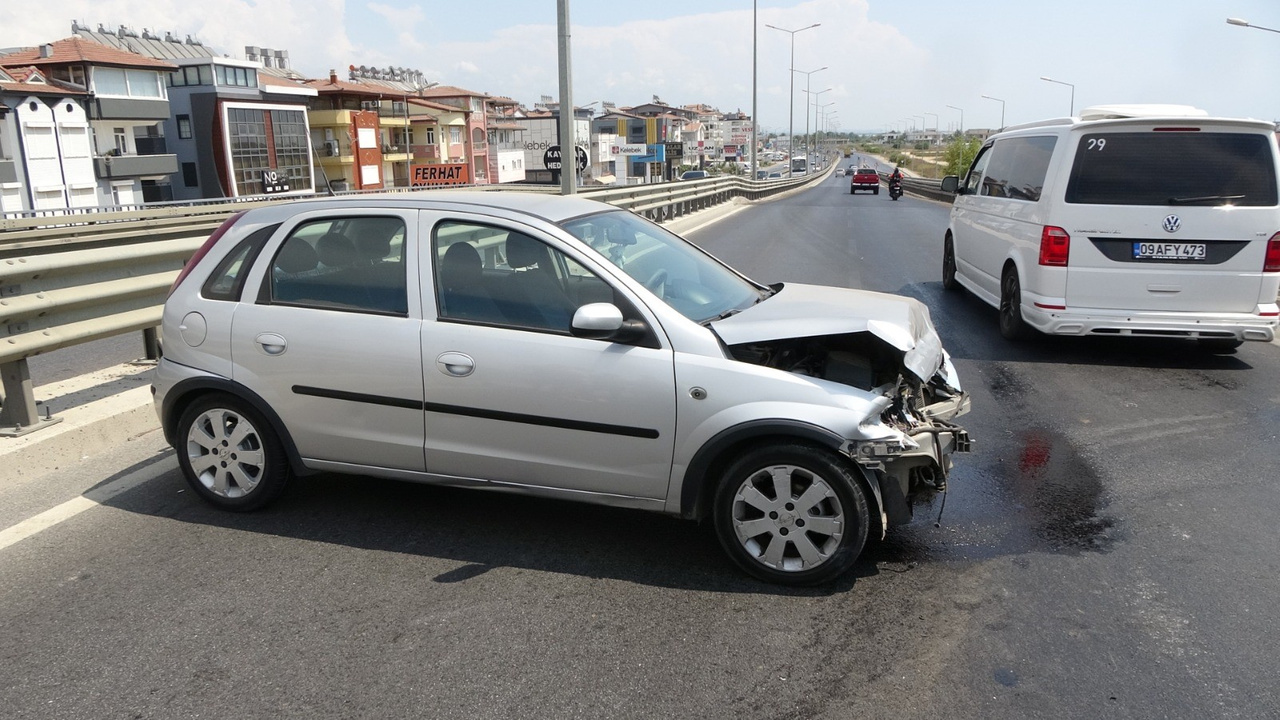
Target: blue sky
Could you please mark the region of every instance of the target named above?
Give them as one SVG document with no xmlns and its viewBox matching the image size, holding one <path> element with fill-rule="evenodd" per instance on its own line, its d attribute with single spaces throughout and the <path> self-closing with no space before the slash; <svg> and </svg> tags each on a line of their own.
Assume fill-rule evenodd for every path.
<svg viewBox="0 0 1280 720">
<path fill-rule="evenodd" d="M 956 127 L 963 111 L 965 127 L 995 127 L 1001 123 L 1001 104 L 981 95 L 1003 98 L 1006 125 L 1062 115 L 1070 109 L 1070 88 L 1038 79 L 1045 75 L 1075 85 L 1075 110 L 1091 104 L 1141 102 L 1191 104 L 1217 115 L 1280 119 L 1280 91 L 1272 76 L 1280 66 L 1280 34 L 1226 25 L 1228 15 L 1280 30 L 1280 4 L 1272 0 L 1082 0 L 1055 3 L 1009 0 L 759 0 L 759 115 L 766 128 L 786 130 L 789 35 L 762 27 L 767 23 L 795 29 L 817 22 L 822 26 L 796 35 L 795 68 L 818 71 L 807 77 L 831 127 L 880 131 L 892 125 Z M 557 93 L 555 1 L 545 0 L 202 0 L 198 14 L 186 0 L 63 0 L 48 12 L 32 13 L 18 2 L 0 6 L 0 47 L 35 44 L 68 36 L 71 20 L 194 34 L 228 54 L 241 55 L 246 44 L 289 50 L 296 70 L 315 77 L 349 65 L 404 66 L 422 70 L 432 80 L 511 97 L 527 104 Z M 726 110 L 751 111 L 751 0 L 652 0 L 642 3 L 571 0 L 575 103 L 609 100 L 624 105 L 646 102 L 655 94 L 670 104 L 705 102 Z M 806 76 L 797 74 L 794 110 L 796 129 L 804 127 Z"/>
</svg>

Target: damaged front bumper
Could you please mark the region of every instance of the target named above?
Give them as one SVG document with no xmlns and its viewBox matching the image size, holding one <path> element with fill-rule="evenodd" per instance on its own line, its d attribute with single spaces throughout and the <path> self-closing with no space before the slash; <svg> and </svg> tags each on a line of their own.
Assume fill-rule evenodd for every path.
<svg viewBox="0 0 1280 720">
<path fill-rule="evenodd" d="M 911 403 L 912 396 L 905 382 L 897 392 L 885 392 L 886 406 L 876 423 L 885 434 L 882 438 L 871 440 L 849 440 L 842 451 L 861 467 L 872 482 L 881 513 L 881 528 L 909 523 L 913 516 L 912 507 L 919 501 L 946 490 L 954 452 L 971 452 L 972 442 L 968 432 L 953 420 L 971 409 L 969 396 L 936 376 L 925 391 L 934 396 L 929 404 Z"/>
</svg>

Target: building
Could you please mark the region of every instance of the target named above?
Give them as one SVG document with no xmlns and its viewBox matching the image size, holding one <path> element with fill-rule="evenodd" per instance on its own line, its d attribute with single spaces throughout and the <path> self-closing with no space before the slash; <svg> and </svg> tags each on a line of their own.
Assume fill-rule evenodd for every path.
<svg viewBox="0 0 1280 720">
<path fill-rule="evenodd" d="M 71 206 L 72 188 L 93 190 L 96 186 L 89 143 L 88 123 L 82 103 L 86 93 L 53 85 L 35 67 L 0 69 L 0 212 L 15 212 Z M 96 205 L 96 192 L 80 193 L 73 198 L 83 206 Z"/>
<path fill-rule="evenodd" d="M 28 102 L 17 114 L 17 138 L 24 150 L 21 155 L 27 166 L 24 205 L 32 209 L 129 205 L 172 199 L 170 179 L 177 170 L 177 157 L 167 149 L 162 124 L 170 112 L 165 79 L 176 65 L 76 37 L 71 37 L 1 56 L 0 64 L 15 81 L 14 72 L 29 80 L 73 92 L 57 99 L 48 112 Z"/>
<path fill-rule="evenodd" d="M 464 127 L 448 126 L 450 156 L 467 158 L 472 182 L 476 184 L 487 184 L 491 182 L 488 143 L 488 103 L 491 98 L 487 94 L 476 92 L 453 86 L 435 86 L 420 91 L 419 97 L 466 112 L 466 122 Z"/>
<path fill-rule="evenodd" d="M 279 194 L 310 194 L 314 192 L 313 152 L 309 140 L 307 100 L 316 93 L 288 77 L 286 52 L 254 49 L 254 59 L 233 59 L 188 36 L 181 41 L 169 32 L 163 38 L 146 30 L 140 35 L 121 25 L 114 33 L 100 26 L 97 32 L 73 22 L 73 30 L 83 42 L 91 42 L 165 62 L 172 70 L 164 78 L 170 106 L 164 121 L 164 136 L 181 169 L 172 186 L 172 198 L 181 200 Z M 264 57 L 273 64 L 268 69 Z"/>
</svg>

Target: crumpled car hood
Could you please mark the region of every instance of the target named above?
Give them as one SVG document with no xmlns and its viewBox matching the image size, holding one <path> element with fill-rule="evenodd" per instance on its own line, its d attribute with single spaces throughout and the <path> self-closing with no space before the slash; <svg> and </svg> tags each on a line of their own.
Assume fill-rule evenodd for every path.
<svg viewBox="0 0 1280 720">
<path fill-rule="evenodd" d="M 770 298 L 726 319 L 714 321 L 710 325 L 727 346 L 792 338 L 803 338 L 868 332 L 903 353 L 903 366 L 921 381 L 928 381 L 942 364 L 944 353 L 940 339 L 931 321 L 927 306 L 913 298 L 869 291 L 788 283 Z"/>
</svg>

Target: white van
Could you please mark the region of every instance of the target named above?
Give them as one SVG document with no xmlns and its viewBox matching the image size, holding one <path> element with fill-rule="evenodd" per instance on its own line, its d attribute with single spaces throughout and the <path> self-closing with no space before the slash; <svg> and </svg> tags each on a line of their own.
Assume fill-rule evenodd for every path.
<svg viewBox="0 0 1280 720">
<path fill-rule="evenodd" d="M 1205 111 L 1185 106 L 1115 105 L 1087 108 L 1078 116 L 1020 125 L 992 136 L 981 148 L 962 184 L 956 175 L 943 179 L 943 190 L 957 192 L 944 241 L 943 286 L 950 290 L 963 287 L 999 309 L 1000 332 L 1008 339 L 1024 338 L 1030 329 L 1061 335 L 1119 335 L 1192 338 L 1211 351 L 1231 351 L 1245 340 L 1271 341 L 1280 322 L 1280 204 L 1277 179 L 1280 164 L 1273 122 L 1209 117 Z"/>
</svg>

